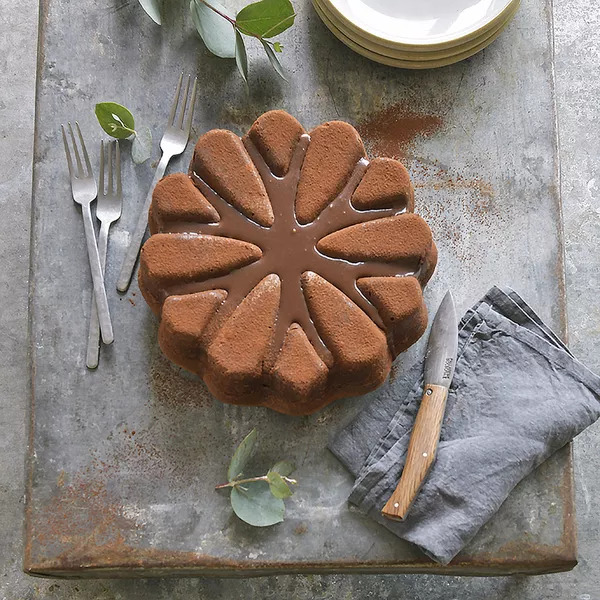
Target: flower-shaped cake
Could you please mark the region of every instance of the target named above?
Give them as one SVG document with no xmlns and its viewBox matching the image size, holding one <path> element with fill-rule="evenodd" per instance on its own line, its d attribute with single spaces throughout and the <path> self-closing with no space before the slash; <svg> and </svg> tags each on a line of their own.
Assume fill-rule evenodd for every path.
<svg viewBox="0 0 600 600">
<path fill-rule="evenodd" d="M 428 225 L 413 212 L 413 192 L 407 171 L 400 162 L 382 157 L 368 162 L 360 136 L 352 126 L 339 120 L 322 124 L 307 134 L 295 118 L 282 111 L 271 111 L 260 116 L 243 139 L 227 130 L 211 130 L 198 140 L 188 174 L 168 175 L 156 185 L 149 217 L 151 236 L 142 249 L 139 282 L 144 298 L 160 318 L 159 343 L 167 358 L 202 377 L 214 396 L 227 403 L 266 406 L 288 414 L 309 414 L 338 398 L 363 394 L 384 382 L 394 357 L 415 342 L 424 332 L 428 318 L 421 291 L 435 269 L 437 253 Z"/>
</svg>

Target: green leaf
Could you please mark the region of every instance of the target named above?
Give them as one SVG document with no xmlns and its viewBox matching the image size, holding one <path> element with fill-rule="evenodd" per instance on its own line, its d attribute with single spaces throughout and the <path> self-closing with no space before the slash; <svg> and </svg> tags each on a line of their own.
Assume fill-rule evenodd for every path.
<svg viewBox="0 0 600 600">
<path fill-rule="evenodd" d="M 161 25 L 161 0 L 139 0 L 140 4 L 145 11 L 156 24 Z"/>
<path fill-rule="evenodd" d="M 262 0 L 248 5 L 239 11 L 236 17 L 236 24 L 240 29 L 244 33 L 262 38 L 269 38 L 278 35 L 290 27 L 294 22 L 295 15 L 293 7 L 290 0 Z"/>
<path fill-rule="evenodd" d="M 280 42 L 274 42 L 273 47 L 274 51 L 281 54 L 283 47 Z"/>
<path fill-rule="evenodd" d="M 194 24 L 199 34 L 209 51 L 219 57 L 224 58 L 235 58 L 236 41 L 234 28 L 232 24 L 200 0 L 191 0 L 190 5 L 190 10 Z M 210 5 L 223 14 L 229 16 L 227 10 L 215 0 L 210 0 Z"/>
<path fill-rule="evenodd" d="M 277 73 L 283 80 L 287 81 L 283 68 L 280 62 L 273 49 L 266 40 L 261 40 L 265 51 L 270 62 L 273 67 Z"/>
<path fill-rule="evenodd" d="M 140 127 L 137 131 L 132 143 L 131 152 L 133 163 L 140 164 L 149 159 L 152 153 L 152 135 L 151 130 L 147 127 Z"/>
<path fill-rule="evenodd" d="M 244 82 L 248 88 L 248 61 L 246 49 L 244 43 L 242 36 L 236 28 L 235 35 L 236 33 L 236 50 L 235 55 L 236 63 L 238 70 L 244 81 Z"/>
<path fill-rule="evenodd" d="M 290 475 L 294 471 L 295 467 L 291 462 L 283 460 L 285 461 L 280 461 L 275 464 L 271 469 L 272 473 L 273 472 L 279 473 L 281 476 L 286 477 Z"/>
<path fill-rule="evenodd" d="M 283 521 L 285 510 L 283 500 L 274 496 L 271 492 L 269 484 L 263 481 L 256 481 L 232 488 L 230 500 L 234 512 L 240 519 L 254 526 L 261 527 L 269 526 L 277 523 Z"/>
<path fill-rule="evenodd" d="M 135 134 L 135 124 L 133 116 L 129 110 L 120 104 L 112 102 L 105 102 L 96 104 L 95 111 L 99 124 L 106 133 L 112 137 L 122 139 L 130 137 L 133 134 Z"/>
<path fill-rule="evenodd" d="M 254 428 L 244 439 L 237 448 L 231 460 L 227 473 L 228 481 L 233 481 L 242 473 L 248 461 L 251 457 L 254 451 L 258 433 Z"/>
<path fill-rule="evenodd" d="M 292 495 L 292 491 L 288 485 L 279 473 L 275 471 L 269 471 L 267 474 L 267 481 L 268 481 L 270 490 L 273 496 L 281 499 L 286 498 Z"/>
</svg>

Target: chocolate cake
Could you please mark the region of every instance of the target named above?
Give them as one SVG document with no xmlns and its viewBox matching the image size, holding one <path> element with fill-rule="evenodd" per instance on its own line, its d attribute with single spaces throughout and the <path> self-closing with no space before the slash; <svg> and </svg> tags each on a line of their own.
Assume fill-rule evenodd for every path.
<svg viewBox="0 0 600 600">
<path fill-rule="evenodd" d="M 428 225 L 414 213 L 413 191 L 406 168 L 397 161 L 381 157 L 368 162 L 361 138 L 351 125 L 338 121 L 327 122 L 307 133 L 296 119 L 282 111 L 271 111 L 258 118 L 243 139 L 227 130 L 211 130 L 198 140 L 188 174 L 167 175 L 155 188 L 149 218 L 151 236 L 142 249 L 138 284 L 147 302 L 160 319 L 159 344 L 167 358 L 202 377 L 215 397 L 227 403 L 266 406 L 286 414 L 308 415 L 338 398 L 363 394 L 378 387 L 387 377 L 393 358 L 422 336 L 428 319 L 421 291 L 436 267 L 437 251 Z"/>
</svg>

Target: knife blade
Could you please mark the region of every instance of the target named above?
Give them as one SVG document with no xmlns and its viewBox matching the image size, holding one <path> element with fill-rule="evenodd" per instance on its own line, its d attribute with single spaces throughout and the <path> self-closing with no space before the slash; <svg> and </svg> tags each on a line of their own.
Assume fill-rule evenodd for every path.
<svg viewBox="0 0 600 600">
<path fill-rule="evenodd" d="M 453 377 L 457 355 L 458 337 L 458 328 L 456 312 L 452 293 L 448 291 L 440 304 L 432 325 L 425 357 L 424 374 L 424 391 L 409 442 L 405 464 L 398 485 L 382 510 L 383 516 L 395 520 L 404 520 L 435 460 L 448 392 Z"/>
</svg>

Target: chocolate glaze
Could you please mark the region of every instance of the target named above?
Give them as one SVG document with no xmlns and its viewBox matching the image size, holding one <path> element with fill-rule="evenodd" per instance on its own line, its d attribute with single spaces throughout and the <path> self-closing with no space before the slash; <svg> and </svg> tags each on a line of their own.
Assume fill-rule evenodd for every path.
<svg viewBox="0 0 600 600">
<path fill-rule="evenodd" d="M 198 282 L 178 284 L 163 290 L 163 297 L 219 289 L 227 291 L 227 297 L 203 334 L 208 338 L 257 284 L 269 274 L 277 274 L 281 283 L 281 300 L 267 364 L 272 367 L 282 346 L 289 327 L 294 323 L 298 323 L 323 361 L 329 366 L 332 362 L 332 357 L 316 329 L 308 311 L 301 282 L 302 273 L 315 272 L 335 286 L 367 314 L 376 325 L 385 331 L 384 325 L 377 309 L 358 288 L 356 282 L 363 277 L 420 276 L 421 265 L 409 260 L 390 262 L 377 261 L 351 262 L 325 255 L 317 249 L 317 242 L 329 234 L 349 226 L 406 212 L 406 200 L 400 197 L 391 208 L 358 210 L 352 205 L 351 198 L 367 169 L 369 162 L 364 158 L 359 161 L 341 193 L 309 224 L 300 224 L 296 218 L 295 207 L 296 192 L 304 158 L 310 142 L 310 136 L 304 133 L 297 144 L 287 173 L 280 177 L 273 173 L 250 138 L 243 139 L 246 149 L 261 177 L 271 202 L 275 219 L 272 227 L 264 227 L 246 217 L 222 198 L 194 172 L 189 172 L 193 182 L 219 214 L 219 221 L 212 223 L 169 223 L 163 232 L 224 236 L 249 242 L 261 248 L 263 256 L 252 264 L 237 269 L 226 275 Z"/>
</svg>

